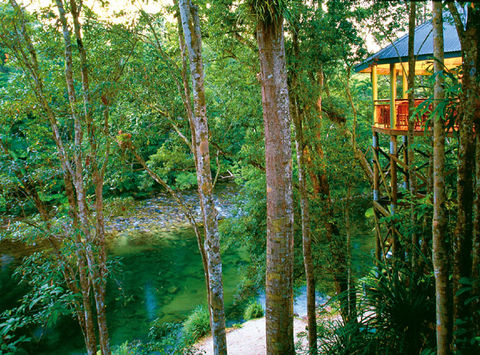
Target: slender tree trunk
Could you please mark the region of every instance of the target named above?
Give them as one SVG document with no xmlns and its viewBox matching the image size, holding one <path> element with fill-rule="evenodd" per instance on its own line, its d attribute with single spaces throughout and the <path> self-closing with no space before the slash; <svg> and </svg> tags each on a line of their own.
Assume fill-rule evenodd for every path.
<svg viewBox="0 0 480 355">
<path fill-rule="evenodd" d="M 471 308 L 477 304 L 475 302 L 468 304 L 467 300 L 473 296 L 471 290 L 467 287 L 459 292 L 462 287 L 462 279 L 470 279 L 472 275 L 472 268 L 476 267 L 472 261 L 472 255 L 478 255 L 478 245 L 473 242 L 476 232 L 474 228 L 473 212 L 474 194 L 476 190 L 474 183 L 474 166 L 475 154 L 475 142 L 474 125 L 479 128 L 480 120 L 478 114 L 480 110 L 480 82 L 478 78 L 478 72 L 480 68 L 479 48 L 480 44 L 480 9 L 473 3 L 465 7 L 467 23 L 464 24 L 454 3 L 447 3 L 453 17 L 461 44 L 462 56 L 462 90 L 460 96 L 460 109 L 461 115 L 459 125 L 459 131 L 460 141 L 458 153 L 457 193 L 458 205 L 457 224 L 455 229 L 454 246 L 455 253 L 454 258 L 454 297 L 455 351 L 463 353 L 474 353 L 480 351 L 480 349 L 473 349 L 470 341 L 473 337 L 472 330 L 476 329 L 472 321 L 472 316 L 477 310 Z"/>
<path fill-rule="evenodd" d="M 298 66 L 294 64 L 291 74 L 291 85 L 289 89 L 291 96 L 291 109 L 295 130 L 295 139 L 299 186 L 301 214 L 302 242 L 303 256 L 305 273 L 307 292 L 307 311 L 308 333 L 309 350 L 310 354 L 318 354 L 316 317 L 315 292 L 315 287 L 314 264 L 312 254 L 311 226 L 310 225 L 310 211 L 306 181 L 306 164 L 307 156 L 306 147 L 304 139 L 303 125 L 304 117 L 300 107 L 300 104 L 297 92 L 298 88 Z M 298 28 L 295 28 L 292 32 L 295 62 L 295 64 L 299 57 Z"/>
<path fill-rule="evenodd" d="M 266 304 L 266 342 L 268 354 L 294 354 L 293 328 L 293 211 L 291 146 L 289 101 L 283 32 L 283 18 L 278 9 L 274 9 L 275 13 L 264 16 L 259 16 L 256 29 L 261 73 L 263 115 L 265 132 L 267 219 Z"/>
<path fill-rule="evenodd" d="M 194 108 L 194 121 L 196 164 L 198 188 L 206 235 L 205 242 L 205 249 L 207 254 L 208 262 L 210 296 L 209 305 L 211 312 L 210 320 L 213 338 L 214 354 L 227 354 L 222 276 L 222 268 L 218 228 L 218 213 L 214 205 L 212 189 L 212 180 L 210 167 L 209 144 L 208 140 L 209 136 L 206 109 L 203 66 L 201 52 L 201 37 L 200 24 L 196 6 L 192 4 L 191 0 L 180 0 L 179 5 L 186 47 L 188 48 L 193 86 Z"/>
<path fill-rule="evenodd" d="M 346 241 L 341 235 L 334 214 L 334 210 L 330 195 L 330 187 L 326 171 L 324 155 L 321 143 L 321 125 L 323 117 L 321 95 L 317 100 L 317 108 L 319 116 L 319 121 L 311 128 L 317 139 L 311 145 L 312 150 L 317 153 L 315 159 L 307 159 L 309 166 L 308 170 L 313 186 L 314 197 L 319 200 L 322 205 L 322 217 L 326 232 L 326 238 L 329 244 L 331 251 L 332 261 L 328 268 L 333 277 L 336 292 L 339 298 L 342 318 L 347 324 L 350 320 L 347 292 L 348 292 L 348 283 L 346 253 Z M 319 86 L 323 89 L 325 89 L 323 72 L 318 73 Z M 351 134 L 352 144 L 355 150 L 355 133 L 353 130 Z M 348 97 L 349 89 L 347 86 L 346 90 Z"/>
<path fill-rule="evenodd" d="M 467 343 L 470 339 L 470 333 L 472 329 L 470 307 L 466 302 L 471 297 L 471 293 L 466 289 L 462 291 L 466 292 L 459 292 L 461 288 L 467 285 L 462 285 L 461 280 L 464 278 L 470 279 L 472 270 L 472 259 L 473 211 L 474 187 L 473 180 L 475 153 L 475 144 L 473 131 L 474 121 L 474 112 L 468 110 L 463 112 L 463 116 L 460 121 L 459 127 L 460 139 L 458 154 L 457 193 L 458 204 L 457 213 L 457 222 L 454 234 L 454 259 L 453 270 L 454 288 L 453 292 L 454 296 L 453 302 L 454 310 L 454 324 L 455 350 L 463 353 L 468 347 Z M 469 105 L 475 105 L 471 97 L 467 96 L 461 101 L 465 100 L 464 108 Z M 468 87 L 469 75 L 464 75 L 462 79 L 463 88 Z M 459 329 L 464 329 L 467 333 L 460 334 Z M 464 65 L 464 72 L 471 69 Z M 459 321 L 462 321 L 464 325 L 460 325 Z"/>
<path fill-rule="evenodd" d="M 100 176 L 96 162 L 96 145 L 90 113 L 91 102 L 90 101 L 88 75 L 86 59 L 86 54 L 80 32 L 79 13 L 74 0 L 70 0 L 70 8 L 74 23 L 74 30 L 81 63 L 83 98 L 85 112 L 82 118 L 77 109 L 77 98 L 73 78 L 73 60 L 71 39 L 66 16 L 63 0 L 56 0 L 59 15 L 62 25 L 65 48 L 65 73 L 70 110 L 74 123 L 74 143 L 76 148 L 73 153 L 75 165 L 73 184 L 75 188 L 80 230 L 85 240 L 85 255 L 97 313 L 97 324 L 101 351 L 103 355 L 110 355 L 110 349 L 105 306 L 106 268 L 106 257 L 104 239 L 103 210 L 103 177 Z M 90 145 L 89 155 L 92 161 L 93 179 L 95 185 L 96 205 L 96 232 L 93 236 L 90 229 L 90 214 L 86 199 L 86 195 L 83 160 L 82 156 L 83 134 L 83 124 L 86 124 Z"/>
<path fill-rule="evenodd" d="M 345 216 L 346 238 L 346 247 L 347 281 L 348 288 L 347 293 L 348 309 L 349 321 L 353 322 L 357 322 L 357 310 L 356 306 L 357 298 L 354 278 L 353 275 L 352 261 L 351 242 L 351 230 L 350 211 L 351 189 L 351 185 L 349 185 L 347 194 L 346 198 L 344 214 Z"/>
<path fill-rule="evenodd" d="M 296 144 L 300 194 L 301 204 L 302 244 L 307 291 L 307 310 L 308 332 L 309 349 L 311 354 L 317 354 L 317 337 L 316 314 L 316 307 L 314 265 L 312 254 L 312 245 L 311 234 L 308 196 L 306 188 L 305 163 L 305 159 L 302 128 L 301 121 L 295 124 L 296 136 Z"/>
<path fill-rule="evenodd" d="M 408 187 L 412 196 L 416 195 L 417 186 L 416 181 L 416 173 L 414 161 L 414 130 L 415 120 L 414 116 L 415 106 L 415 55 L 414 51 L 415 31 L 416 9 L 416 2 L 412 1 L 408 2 L 409 12 L 409 26 L 408 49 L 408 96 L 408 133 L 407 140 L 408 146 L 407 155 L 408 177 Z M 417 224 L 415 211 L 414 209 L 415 205 L 413 202 L 410 207 L 411 239 L 410 251 L 409 255 L 411 264 L 414 269 L 417 264 L 417 260 L 416 256 L 418 252 L 418 236 L 415 230 Z"/>
<path fill-rule="evenodd" d="M 432 233 L 433 237 L 433 262 L 435 279 L 436 301 L 436 314 L 437 326 L 436 330 L 437 340 L 437 354 L 440 355 L 450 354 L 451 334 L 451 313 L 449 307 L 449 283 L 448 278 L 449 274 L 448 261 L 449 250 L 447 242 L 446 220 L 445 201 L 446 203 L 445 190 L 445 173 L 444 169 L 445 161 L 445 132 L 444 119 L 440 113 L 436 113 L 434 119 L 434 141 L 433 160 L 434 172 L 433 177 L 434 183 L 433 190 L 434 196 Z M 434 106 L 437 107 L 444 98 L 443 81 L 443 33 L 442 2 L 433 2 L 433 25 L 434 47 L 434 70 L 436 77 L 434 91 Z"/>
<path fill-rule="evenodd" d="M 477 299 L 472 303 L 474 332 L 475 336 L 480 336 L 480 315 L 478 311 L 480 308 L 480 138 L 478 134 L 476 134 L 476 140 L 475 177 L 475 181 L 474 222 L 474 229 L 472 253 L 472 274 L 473 284 L 472 295 Z M 476 122 L 476 132 L 480 132 L 480 125 Z"/>
<path fill-rule="evenodd" d="M 82 7 L 77 7 L 76 0 L 70 0 L 70 8 L 72 15 L 74 26 L 74 33 L 80 59 L 82 87 L 82 92 L 84 108 L 84 120 L 86 124 L 88 140 L 90 145 L 90 150 L 89 155 L 92 174 L 92 178 L 95 190 L 95 236 L 93 242 L 96 249 L 92 257 L 95 263 L 93 273 L 94 277 L 93 281 L 95 305 L 96 305 L 98 331 L 99 335 L 100 347 L 103 355 L 108 355 L 111 353 L 109 341 L 109 335 L 106 316 L 106 305 L 105 301 L 106 293 L 106 282 L 107 270 L 106 265 L 107 259 L 105 247 L 105 234 L 103 208 L 103 187 L 104 179 L 103 172 L 99 169 L 97 161 L 97 146 L 95 134 L 95 127 L 92 119 L 91 110 L 92 104 L 90 95 L 89 78 L 87 56 L 81 33 L 81 28 L 79 16 Z M 108 158 L 108 152 L 104 163 L 107 164 Z"/>
<path fill-rule="evenodd" d="M 83 334 L 88 354 L 94 354 L 96 351 L 96 343 L 95 336 L 92 313 L 88 296 L 88 286 L 83 268 L 79 268 L 79 282 L 81 287 L 79 289 L 76 278 L 76 273 L 72 268 L 68 260 L 65 259 L 61 252 L 60 245 L 55 236 L 51 235 L 51 225 L 48 212 L 47 207 L 41 199 L 36 188 L 34 183 L 29 180 L 25 171 L 25 177 L 16 171 L 16 175 L 19 180 L 23 182 L 25 194 L 33 200 L 42 220 L 46 225 L 46 235 L 54 251 L 57 258 L 57 262 L 62 265 L 61 270 L 65 282 L 70 291 L 76 294 L 82 294 L 82 303 L 74 301 L 75 312 Z M 14 160 L 11 156 L 6 144 L 0 138 L 0 146 L 7 157 L 15 164 Z M 83 285 L 87 285 L 84 290 Z M 74 201 L 74 198 L 68 199 Z M 79 260 L 83 260 L 82 256 Z"/>
<path fill-rule="evenodd" d="M 335 220 L 333 205 L 331 201 L 329 183 L 325 168 L 323 161 L 324 157 L 320 139 L 319 127 L 316 127 L 317 131 L 317 140 L 315 150 L 317 152 L 320 163 L 315 164 L 311 161 L 309 167 L 310 177 L 313 182 L 314 188 L 314 197 L 319 200 L 322 205 L 322 217 L 326 232 L 325 237 L 329 244 L 332 259 L 328 268 L 333 277 L 336 294 L 339 298 L 341 316 L 345 323 L 350 321 L 347 291 L 348 293 L 348 284 L 346 252 L 346 240 L 342 237 L 336 221 Z"/>
<path fill-rule="evenodd" d="M 196 142 L 194 124 L 194 115 L 190 100 L 191 94 L 188 78 L 188 62 L 186 54 L 185 43 L 180 13 L 178 11 L 177 16 L 177 26 L 179 34 L 179 43 L 181 58 L 182 60 L 181 75 L 183 87 L 183 94 L 181 88 L 179 88 L 185 110 L 187 114 L 189 124 L 191 133 L 191 141 L 189 145 L 195 161 L 195 166 L 197 166 L 197 155 L 195 152 Z M 207 294 L 207 298 L 209 301 L 211 291 L 209 285 L 209 278 L 208 263 L 205 248 L 204 239 L 198 231 L 195 231 L 197 239 L 197 244 L 202 257 Z M 209 306 L 209 313 L 211 318 L 211 309 Z"/>
<path fill-rule="evenodd" d="M 88 354 L 97 353 L 94 314 L 90 304 L 92 295 L 96 305 L 96 314 L 101 350 L 104 355 L 110 354 L 108 332 L 106 326 L 105 297 L 106 257 L 104 245 L 103 200 L 102 190 L 105 168 L 108 155 L 108 143 L 105 163 L 100 170 L 95 158 L 98 152 L 91 112 L 92 105 L 89 93 L 87 57 L 81 36 L 79 17 L 79 9 L 75 0 L 70 0 L 69 10 L 73 19 L 76 42 L 80 57 L 84 114 L 79 113 L 74 83 L 72 41 L 63 0 L 56 0 L 60 23 L 61 23 L 65 48 L 65 75 L 70 113 L 73 123 L 74 131 L 73 148 L 70 152 L 65 149 L 55 113 L 52 109 L 46 96 L 35 48 L 29 36 L 22 11 L 15 0 L 9 0 L 18 15 L 20 24 L 17 31 L 18 41 L 13 42 L 12 46 L 26 70 L 31 76 L 35 94 L 49 121 L 61 164 L 65 186 L 65 191 L 70 208 L 69 213 L 72 219 L 72 235 L 75 245 L 77 275 L 67 262 L 63 262 L 58 252 L 59 262 L 64 264 L 70 270 L 71 277 L 64 273 L 66 285 L 76 293 L 81 293 L 82 307 L 74 306 L 83 332 Z M 86 185 L 88 170 L 92 171 L 92 179 L 94 183 L 96 199 L 95 233 L 92 233 L 92 221 L 86 198 Z M 83 160 L 85 153 L 92 163 L 89 170 L 84 168 Z M 86 125 L 89 145 L 83 140 L 83 130 Z M 55 241 L 50 239 L 55 249 Z"/>
</svg>

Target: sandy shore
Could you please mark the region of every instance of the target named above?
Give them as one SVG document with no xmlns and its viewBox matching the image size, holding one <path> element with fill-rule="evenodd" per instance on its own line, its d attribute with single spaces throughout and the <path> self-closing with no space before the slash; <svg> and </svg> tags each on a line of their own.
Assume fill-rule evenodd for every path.
<svg viewBox="0 0 480 355">
<path fill-rule="evenodd" d="M 266 353 L 265 334 L 265 317 L 244 322 L 241 328 L 231 328 L 227 330 L 227 341 L 228 353 L 231 355 L 263 355 Z M 195 346 L 199 354 L 213 354 L 212 338 L 211 336 L 203 339 L 198 343 Z M 298 333 L 305 332 L 306 323 L 307 322 L 301 319 L 295 318 L 294 323 L 295 344 L 299 340 Z M 302 345 L 305 347 L 307 343 L 306 337 L 302 337 Z"/>
</svg>

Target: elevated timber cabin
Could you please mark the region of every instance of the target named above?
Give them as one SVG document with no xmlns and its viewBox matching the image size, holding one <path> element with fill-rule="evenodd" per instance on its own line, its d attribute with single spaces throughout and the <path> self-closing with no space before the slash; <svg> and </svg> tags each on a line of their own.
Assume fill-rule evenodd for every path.
<svg viewBox="0 0 480 355">
<path fill-rule="evenodd" d="M 423 157 L 423 161 L 416 161 L 414 170 L 410 169 L 407 152 L 408 144 L 408 102 L 407 98 L 408 58 L 408 33 L 391 44 L 365 60 L 354 68 L 357 73 L 370 73 L 372 86 L 373 120 L 372 128 L 373 134 L 373 171 L 374 175 L 373 198 L 373 212 L 375 221 L 376 245 L 376 260 L 386 260 L 391 250 L 394 255 L 401 252 L 400 239 L 401 235 L 395 226 L 394 218 L 384 218 L 391 222 L 381 223 L 382 217 L 391 217 L 398 213 L 399 199 L 404 191 L 410 190 L 415 196 L 420 197 L 424 196 L 427 184 L 427 176 L 424 172 L 428 166 L 428 152 L 414 151 L 417 156 Z M 430 20 L 415 28 L 414 51 L 416 61 L 415 68 L 415 76 L 431 75 L 433 70 L 433 26 Z M 447 69 L 454 69 L 462 64 L 460 41 L 455 27 L 448 13 L 444 13 L 444 64 Z M 429 130 L 425 128 L 428 111 L 423 116 L 415 118 L 414 129 L 414 136 L 423 136 Z M 378 79 L 381 74 L 389 77 L 389 97 L 379 99 Z M 409 174 L 410 170 L 415 172 L 415 191 L 408 186 L 410 181 Z M 426 99 L 415 96 L 415 106 L 420 105 Z M 400 144 L 397 140 L 401 137 Z"/>
</svg>

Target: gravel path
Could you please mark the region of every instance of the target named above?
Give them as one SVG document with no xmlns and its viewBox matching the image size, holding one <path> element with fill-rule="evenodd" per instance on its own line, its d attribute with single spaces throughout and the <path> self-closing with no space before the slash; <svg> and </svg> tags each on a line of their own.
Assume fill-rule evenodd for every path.
<svg viewBox="0 0 480 355">
<path fill-rule="evenodd" d="M 266 353 L 265 332 L 265 318 L 251 320 L 243 323 L 241 328 L 231 328 L 227 330 L 227 343 L 228 353 L 231 355 L 263 355 Z M 199 342 L 195 347 L 198 351 L 199 354 L 213 354 L 212 338 L 210 336 Z M 298 333 L 305 332 L 305 328 L 307 324 L 304 320 L 296 318 L 294 320 L 294 324 L 295 344 L 299 340 Z M 307 346 L 306 336 L 301 338 L 303 349 Z"/>
</svg>

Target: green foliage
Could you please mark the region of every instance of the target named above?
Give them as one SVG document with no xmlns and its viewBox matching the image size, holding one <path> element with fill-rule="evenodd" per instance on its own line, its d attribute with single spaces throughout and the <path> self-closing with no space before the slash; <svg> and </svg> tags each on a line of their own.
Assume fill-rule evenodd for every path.
<svg viewBox="0 0 480 355">
<path fill-rule="evenodd" d="M 130 196 L 126 197 L 114 197 L 106 200 L 104 208 L 106 218 L 110 218 L 120 216 L 126 217 L 132 214 L 135 210 L 135 201 L 133 197 Z"/>
<path fill-rule="evenodd" d="M 128 343 L 130 342 L 126 341 L 119 346 L 113 348 L 112 355 L 134 355 L 138 354 L 137 349 L 130 344 Z"/>
<path fill-rule="evenodd" d="M 359 302 L 357 307 L 360 317 L 358 321 L 346 324 L 334 319 L 320 323 L 318 329 L 319 338 L 322 339 L 320 349 L 323 354 L 417 354 L 435 347 L 435 304 L 433 275 L 426 275 L 403 268 L 399 269 L 383 268 L 382 270 L 374 271 L 364 279 L 363 292 L 358 292 L 357 298 Z"/>
<path fill-rule="evenodd" d="M 198 306 L 189 316 L 185 321 L 183 325 L 183 335 L 187 342 L 193 343 L 206 335 L 210 332 L 210 328 L 209 313 L 207 309 L 202 306 Z"/>
<path fill-rule="evenodd" d="M 251 8 L 251 10 L 256 17 L 266 23 L 274 22 L 283 17 L 288 10 L 288 3 L 294 3 L 294 1 L 288 0 L 249 0 L 248 4 Z"/>
<path fill-rule="evenodd" d="M 181 324 L 179 323 L 163 322 L 158 318 L 152 322 L 150 327 L 149 330 L 148 337 L 153 340 L 159 340 L 171 334 L 172 333 L 178 332 L 181 328 Z"/>
<path fill-rule="evenodd" d="M 258 302 L 254 301 L 254 302 L 249 303 L 244 312 L 244 316 L 243 316 L 245 320 L 249 320 L 263 317 L 264 313 L 262 306 Z"/>
<path fill-rule="evenodd" d="M 22 317 L 18 317 L 12 311 L 8 311 L 0 314 L 0 338 L 3 340 L 0 344 L 0 354 L 11 355 L 19 353 L 21 349 L 21 345 L 30 341 L 32 339 L 24 335 L 18 336 L 15 334 L 17 330 L 27 326 L 28 322 Z"/>
<path fill-rule="evenodd" d="M 31 339 L 24 334 L 30 334 L 31 329 L 40 325 L 47 327 L 52 327 L 61 316 L 69 316 L 73 314 L 73 304 L 77 296 L 69 291 L 64 287 L 62 275 L 57 265 L 47 253 L 38 253 L 38 252 L 24 258 L 23 264 L 16 269 L 14 276 L 20 279 L 22 284 L 27 284 L 29 290 L 22 298 L 19 306 L 5 311 L 0 316 L 0 335 L 3 340 L 1 347 L 1 353 L 13 354 L 27 346 Z"/>
<path fill-rule="evenodd" d="M 149 340 L 148 342 L 142 342 L 137 340 L 132 342 L 126 342 L 119 346 L 113 349 L 113 355 L 150 354 L 161 354 L 184 355 L 193 354 L 197 353 L 191 347 L 192 342 L 184 336 L 182 323 L 177 323 L 161 322 L 158 318 L 151 323 L 151 324 L 148 336 Z"/>
<path fill-rule="evenodd" d="M 417 272 L 409 272 L 405 270 L 386 270 L 386 274 L 372 279 L 366 285 L 367 303 L 371 306 L 375 307 L 376 317 L 372 318 L 371 324 L 376 330 L 378 335 L 377 340 L 382 348 L 403 353 L 416 353 L 427 344 L 431 345 L 434 339 L 435 310 L 434 283 L 433 275 L 422 275 Z"/>
</svg>

